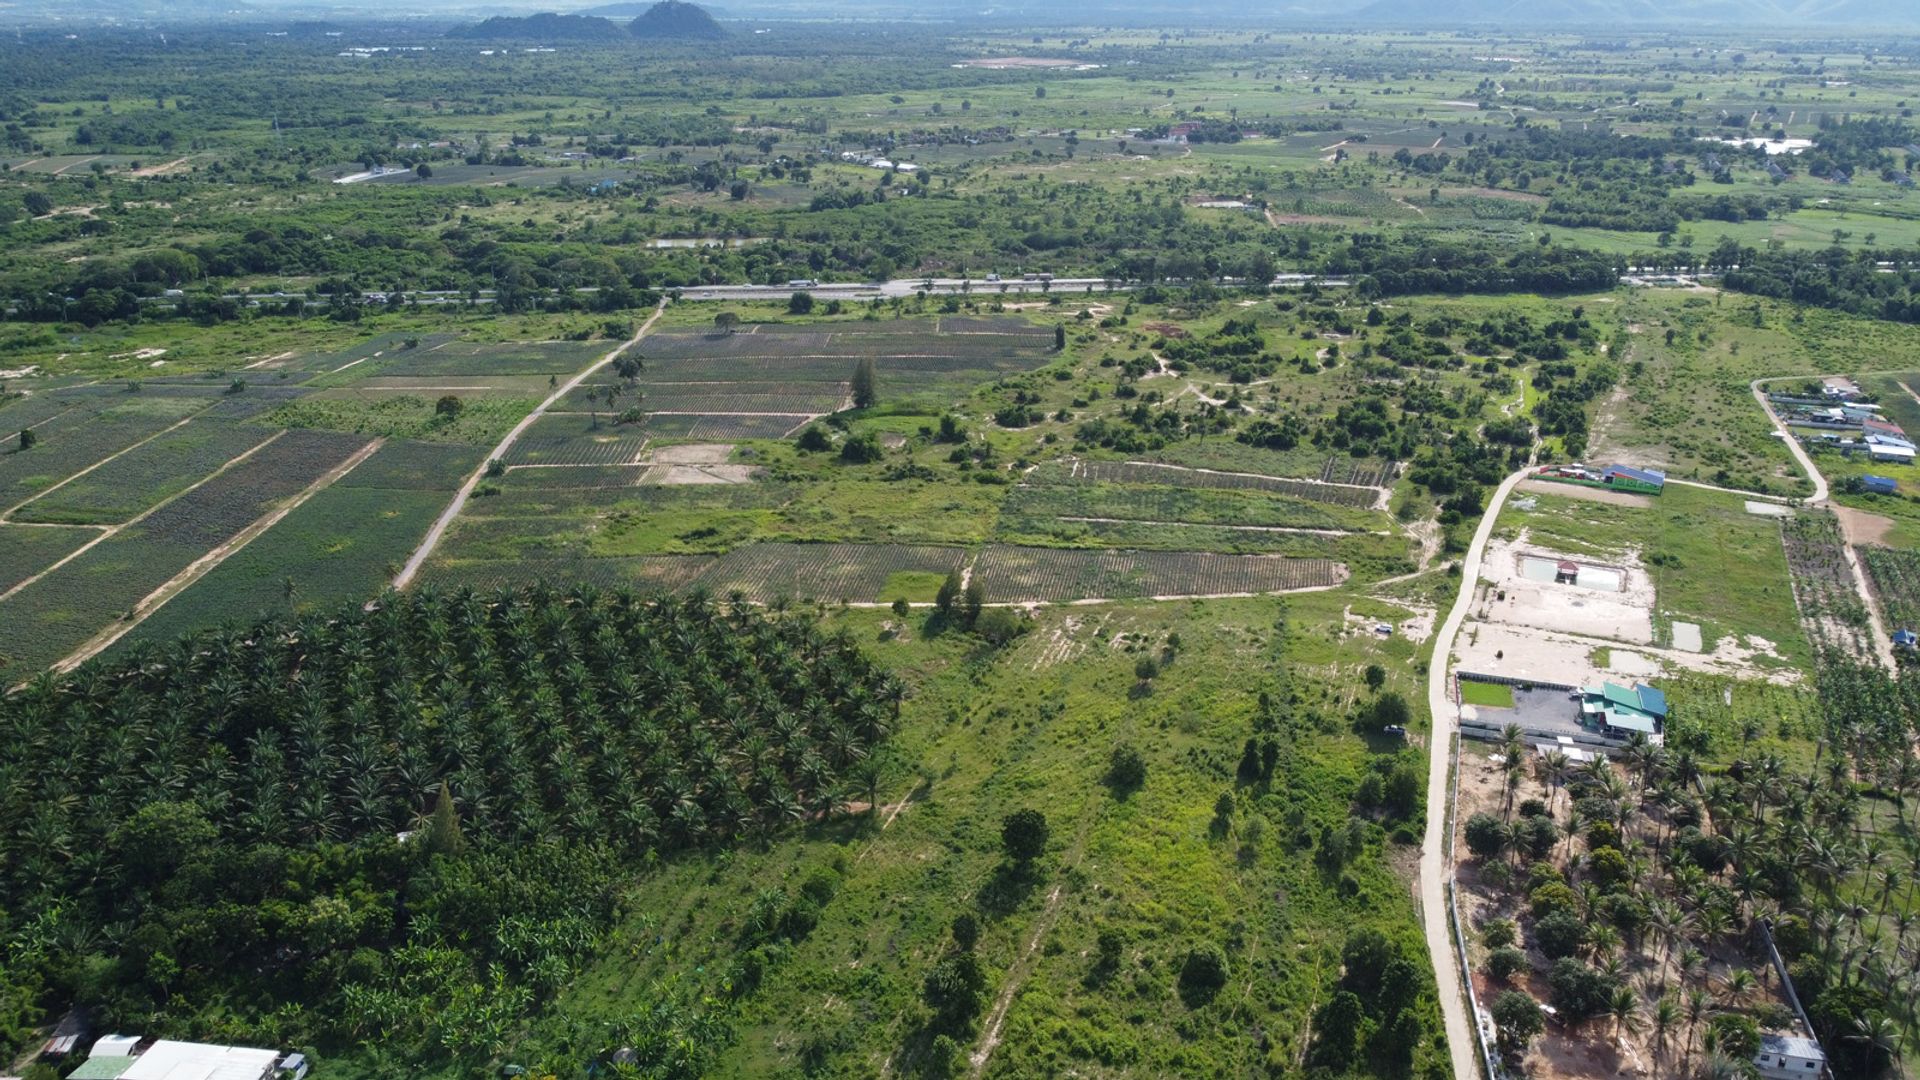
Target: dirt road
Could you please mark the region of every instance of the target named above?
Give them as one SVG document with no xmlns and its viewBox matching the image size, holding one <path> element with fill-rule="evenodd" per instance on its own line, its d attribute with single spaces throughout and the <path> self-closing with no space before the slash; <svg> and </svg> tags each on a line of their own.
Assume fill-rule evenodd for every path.
<svg viewBox="0 0 1920 1080">
<path fill-rule="evenodd" d="M 1508 476 L 1494 492 L 1462 562 L 1459 593 L 1439 631 L 1429 665 L 1428 706 L 1434 724 L 1429 738 L 1430 760 L 1426 830 L 1421 853 L 1419 881 L 1424 933 L 1434 968 L 1454 1073 L 1458 1080 L 1481 1077 L 1475 1045 L 1476 1023 L 1468 1014 L 1464 987 L 1454 952 L 1446 892 L 1451 869 L 1448 863 L 1448 802 L 1452 744 L 1459 716 L 1447 693 L 1452 645 L 1471 606 L 1484 553 L 1504 502 L 1531 471 L 1531 465 Z"/>
<path fill-rule="evenodd" d="M 653 326 L 664 312 L 666 302 L 663 298 L 654 312 L 631 337 L 561 385 L 508 432 L 465 482 L 447 508 L 435 522 L 419 546 L 393 580 L 395 589 L 405 588 L 413 579 L 439 542 L 447 528 L 463 508 L 484 475 L 490 461 L 503 460 L 518 438 L 551 407 L 575 389 L 596 371 L 610 363 L 638 342 Z"/>
<path fill-rule="evenodd" d="M 1802 469 L 1808 476 L 1813 486 L 1813 495 L 1806 501 L 1811 505 L 1823 504 L 1829 499 L 1829 491 L 1826 481 L 1800 443 L 1774 410 L 1762 387 L 1763 383 L 1771 380 L 1760 379 L 1749 384 L 1751 392 Z"/>
</svg>

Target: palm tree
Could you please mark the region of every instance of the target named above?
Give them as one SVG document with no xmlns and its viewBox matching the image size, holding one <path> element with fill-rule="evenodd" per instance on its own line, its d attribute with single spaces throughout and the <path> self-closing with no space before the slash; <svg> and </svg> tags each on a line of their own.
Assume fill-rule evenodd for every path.
<svg viewBox="0 0 1920 1080">
<path fill-rule="evenodd" d="M 1700 1024 L 1715 1010 L 1715 1004 L 1711 995 L 1703 989 L 1694 988 L 1687 991 L 1683 1001 L 1683 1010 L 1688 1028 L 1688 1034 L 1683 1061 L 1692 1061 L 1694 1040 Z"/>
<path fill-rule="evenodd" d="M 1682 1012 L 1679 1006 L 1669 997 L 1663 994 L 1655 1003 L 1650 1015 L 1653 1032 L 1655 1061 L 1660 1060 L 1664 1056 L 1672 1031 L 1682 1021 Z"/>
<path fill-rule="evenodd" d="M 1641 1027 L 1641 1001 L 1637 992 L 1629 986 L 1619 986 L 1611 993 L 1608 1003 L 1608 1013 L 1614 1023 L 1614 1035 L 1617 1042 L 1624 1033 L 1637 1033 Z"/>
</svg>

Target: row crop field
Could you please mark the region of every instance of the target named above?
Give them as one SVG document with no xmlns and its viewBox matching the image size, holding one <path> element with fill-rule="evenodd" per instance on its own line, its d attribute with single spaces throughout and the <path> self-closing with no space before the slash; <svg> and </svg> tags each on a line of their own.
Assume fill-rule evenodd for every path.
<svg viewBox="0 0 1920 1080">
<path fill-rule="evenodd" d="M 295 495 L 364 446 L 364 441 L 328 433 L 288 432 L 235 466 L 152 512 L 0 603 L 0 622 L 12 631 L 0 660 L 0 671 L 8 680 L 23 677 L 60 660 L 202 556 L 228 540 L 283 500 Z"/>
<path fill-rule="evenodd" d="M 51 418 L 35 430 L 40 439 L 31 449 L 20 450 L 17 439 L 7 439 L 8 450 L 0 455 L 0 513 L 7 510 L 144 439 L 149 438 L 206 407 L 206 399 L 153 397 L 123 393 L 120 397 L 99 399 L 96 405 L 83 406 Z"/>
<path fill-rule="evenodd" d="M 685 588 L 716 561 L 710 556 L 683 556 L 663 555 L 592 558 L 535 558 L 460 560 L 433 565 L 425 575 L 426 584 L 439 589 L 470 588 L 479 591 L 522 586 L 540 580 L 562 585 L 585 583 L 604 588 L 628 587 L 644 592 L 664 592 Z"/>
<path fill-rule="evenodd" d="M 247 370 L 255 372 L 301 372 L 312 376 L 353 369 L 392 352 L 429 350 L 455 339 L 451 334 L 418 335 L 395 332 L 376 335 L 336 350 L 310 353 L 294 352 L 274 356 L 247 366 Z M 415 343 L 410 350 L 408 341 Z"/>
<path fill-rule="evenodd" d="M 514 444 L 505 460 L 510 466 L 529 465 L 627 465 L 636 462 L 646 445 L 646 439 L 635 435 L 618 435 L 610 433 L 596 436 L 519 438 Z"/>
<path fill-rule="evenodd" d="M 346 601 L 370 599 L 379 594 L 449 500 L 445 492 L 346 487 L 337 483 L 316 495 L 155 612 L 124 640 L 160 641 L 230 621 L 250 621 L 266 613 L 329 610 Z"/>
<path fill-rule="evenodd" d="M 931 600 L 941 581 L 962 564 L 966 552 L 962 548 L 922 545 L 897 545 L 756 543 L 737 548 L 721 557 L 691 584 L 721 597 L 739 593 L 760 603 L 782 598 L 867 602 L 903 598 L 913 601 Z"/>
<path fill-rule="evenodd" d="M 30 526 L 13 524 L 0 524 L 0 594 L 10 590 L 37 573 L 41 572 L 99 535 L 99 530 L 83 528 Z"/>
<path fill-rule="evenodd" d="M 117 524 L 127 520 L 203 479 L 237 456 L 274 436 L 270 430 L 214 420 L 194 420 L 136 447 L 26 504 L 12 515 L 16 521 L 76 524 Z"/>
<path fill-rule="evenodd" d="M 388 354 L 369 366 L 378 369 L 367 374 L 414 377 L 520 375 L 567 375 L 579 370 L 614 348 L 617 343 L 605 341 L 558 341 L 491 343 L 451 341 L 434 346 Z"/>
<path fill-rule="evenodd" d="M 1847 559 L 1845 539 L 1835 516 L 1825 510 L 1804 510 L 1781 520 L 1782 536 L 1793 591 L 1803 625 L 1812 642 L 1853 655 L 1870 655 L 1873 643 L 1868 632 L 1869 616 L 1859 597 Z"/>
<path fill-rule="evenodd" d="M 1876 596 L 1888 621 L 1890 630 L 1920 630 L 1920 553 L 1911 550 L 1864 546 L 1858 549 Z"/>
<path fill-rule="evenodd" d="M 817 414 L 837 411 L 849 400 L 843 384 L 754 382 L 642 382 L 639 388 L 644 398 L 629 395 L 616 399 L 613 410 L 608 409 L 603 398 L 597 406 L 594 399 L 603 397 L 604 389 L 597 385 L 583 385 L 568 393 L 556 407 L 571 412 L 606 417 L 610 411 L 617 412 L 638 404 L 646 412 L 699 413 L 756 413 Z"/>
<path fill-rule="evenodd" d="M 1277 527 L 1346 531 L 1355 527 L 1326 508 L 1297 498 L 1258 490 L 1236 490 L 1122 483 L 1036 483 L 1019 485 L 1010 494 L 1003 508 L 1006 514 L 1031 517 L 1058 517 Z M 1043 467 L 1036 477 L 1049 471 Z"/>
<path fill-rule="evenodd" d="M 653 466 L 649 464 L 571 464 L 559 465 L 510 466 L 507 475 L 494 482 L 504 490 L 533 488 L 546 490 L 626 488 L 640 484 L 644 476 Z"/>
<path fill-rule="evenodd" d="M 1003 513 L 995 524 L 994 539 L 1011 544 L 1051 547 L 1143 549 L 1181 551 L 1195 550 L 1240 553 L 1282 554 L 1306 557 L 1327 555 L 1332 545 L 1324 535 L 1258 528 L 1200 524 L 1124 521 L 1092 521 L 1053 517 L 1032 517 Z"/>
<path fill-rule="evenodd" d="M 1154 484 L 1198 488 L 1271 492 L 1338 506 L 1365 508 L 1375 505 L 1381 495 L 1377 489 L 1321 483 L 1305 480 L 1242 473 L 1210 471 L 1144 462 L 1080 461 L 1041 470 L 1037 477 L 1060 483 Z"/>
<path fill-rule="evenodd" d="M 648 414 L 643 422 L 644 431 L 651 437 L 660 438 L 725 441 L 753 439 L 779 439 L 789 436 L 809 418 L 780 413 L 759 414 L 678 412 Z"/>
<path fill-rule="evenodd" d="M 973 569 L 973 578 L 982 582 L 989 602 L 1059 602 L 1085 599 L 1259 594 L 1336 585 L 1347 576 L 1345 566 L 1330 559 L 1200 552 L 1112 551 L 1035 548 L 993 545 L 985 549 Z"/>
</svg>

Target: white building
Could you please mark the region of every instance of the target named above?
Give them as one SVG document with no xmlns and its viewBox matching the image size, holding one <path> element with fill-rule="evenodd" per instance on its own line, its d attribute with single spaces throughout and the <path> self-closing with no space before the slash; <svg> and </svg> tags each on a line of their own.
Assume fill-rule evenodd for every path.
<svg viewBox="0 0 1920 1080">
<path fill-rule="evenodd" d="M 1816 1040 L 1798 1036 L 1779 1034 L 1764 1034 L 1754 1060 L 1759 1075 L 1767 1080 L 1814 1080 L 1825 1075 L 1826 1058 L 1823 1051 Z"/>
</svg>

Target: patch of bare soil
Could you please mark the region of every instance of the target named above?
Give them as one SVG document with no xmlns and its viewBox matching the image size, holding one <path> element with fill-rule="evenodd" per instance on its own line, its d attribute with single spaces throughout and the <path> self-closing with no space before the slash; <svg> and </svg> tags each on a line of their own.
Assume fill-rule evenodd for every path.
<svg viewBox="0 0 1920 1080">
<path fill-rule="evenodd" d="M 1142 329 L 1168 339 L 1183 339 L 1189 337 L 1189 332 L 1183 327 L 1167 322 L 1144 323 Z"/>
<path fill-rule="evenodd" d="M 1832 509 L 1838 519 L 1849 545 L 1885 545 L 1887 537 L 1895 525 L 1892 518 L 1840 505 L 1832 505 Z"/>
<path fill-rule="evenodd" d="M 1538 494 L 1554 495 L 1622 506 L 1649 508 L 1654 505 L 1650 497 L 1631 493 L 1548 481 L 1526 480 L 1517 485 L 1517 489 Z"/>
</svg>

